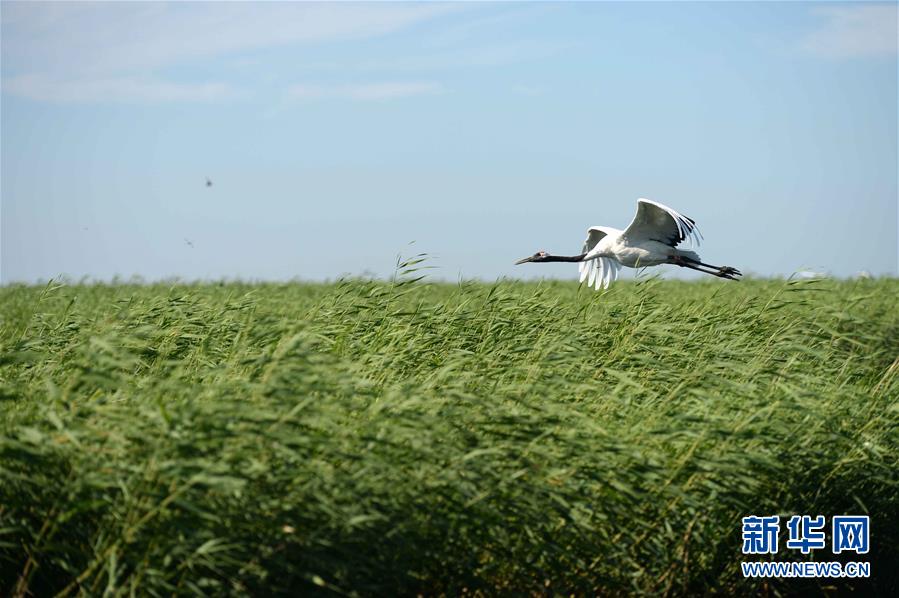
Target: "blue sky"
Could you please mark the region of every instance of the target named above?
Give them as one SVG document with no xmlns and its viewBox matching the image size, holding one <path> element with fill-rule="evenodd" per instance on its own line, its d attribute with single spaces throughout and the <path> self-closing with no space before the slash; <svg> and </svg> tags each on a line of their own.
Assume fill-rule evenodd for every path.
<svg viewBox="0 0 899 598">
<path fill-rule="evenodd" d="M 697 220 L 705 237 L 700 254 L 710 263 L 735 265 L 747 273 L 778 276 L 806 268 L 840 275 L 897 273 L 897 19 L 895 3 L 371 3 L 361 4 L 263 3 L 1 3 L 2 24 L 2 271 L 2 282 L 45 280 L 52 276 L 212 279 L 334 279 L 342 275 L 391 275 L 397 254 L 428 252 L 437 278 L 576 277 L 573 264 L 512 266 L 514 261 L 539 249 L 575 255 L 590 225 L 627 226 L 639 196 L 666 203 Z"/>
</svg>

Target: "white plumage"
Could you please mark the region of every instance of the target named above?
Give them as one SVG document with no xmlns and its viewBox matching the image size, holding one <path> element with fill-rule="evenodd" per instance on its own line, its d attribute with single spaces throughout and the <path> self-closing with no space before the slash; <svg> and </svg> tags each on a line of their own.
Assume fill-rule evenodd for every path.
<svg viewBox="0 0 899 598">
<path fill-rule="evenodd" d="M 581 255 L 575 256 L 554 256 L 542 251 L 515 263 L 538 262 L 579 262 L 580 282 L 587 281 L 587 285 L 596 289 L 607 288 L 616 279 L 621 267 L 639 268 L 664 264 L 673 264 L 731 280 L 742 274 L 734 268 L 726 266 L 720 267 L 702 263 L 698 254 L 692 250 L 681 249 L 676 246 L 688 239 L 691 247 L 698 247 L 702 236 L 694 221 L 671 208 L 660 203 L 642 198 L 637 200 L 637 211 L 632 222 L 623 230 L 602 226 L 591 227 L 584 242 Z"/>
<path fill-rule="evenodd" d="M 608 257 L 598 257 L 590 260 L 581 261 L 578 266 L 580 274 L 579 282 L 583 283 L 586 278 L 588 287 L 593 287 L 597 290 L 608 287 L 610 283 L 617 279 L 618 274 L 622 266 L 618 261 Z M 609 227 L 597 227 L 589 228 L 587 237 L 582 248 L 582 253 L 589 254 L 604 237 L 611 235 L 620 235 L 622 231 Z"/>
</svg>

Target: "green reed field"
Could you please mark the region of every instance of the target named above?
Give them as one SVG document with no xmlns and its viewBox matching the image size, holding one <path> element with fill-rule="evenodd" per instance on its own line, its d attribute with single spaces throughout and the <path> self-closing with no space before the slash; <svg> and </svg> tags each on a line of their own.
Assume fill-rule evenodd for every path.
<svg viewBox="0 0 899 598">
<path fill-rule="evenodd" d="M 899 279 L 844 281 L 620 281 L 604 294 L 579 289 L 574 282 L 430 284 L 407 276 L 393 282 L 348 281 L 332 284 L 151 284 L 11 286 L 0 289 L 0 595 L 153 594 L 260 595 L 320 592 L 352 595 L 645 594 L 827 592 L 834 588 L 896 596 L 899 577 Z M 870 580 L 752 581 L 741 578 L 741 516 L 769 515 L 868 514 L 871 520 Z M 806 556 L 784 549 L 786 527 L 782 518 L 781 559 L 837 560 L 828 549 Z"/>
</svg>

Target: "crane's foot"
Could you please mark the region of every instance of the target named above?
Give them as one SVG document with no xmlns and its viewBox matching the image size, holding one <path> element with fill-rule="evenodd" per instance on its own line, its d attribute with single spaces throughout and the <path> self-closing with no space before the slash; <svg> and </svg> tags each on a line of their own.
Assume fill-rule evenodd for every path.
<svg viewBox="0 0 899 598">
<path fill-rule="evenodd" d="M 718 273 L 714 273 L 716 276 L 730 280 L 738 281 L 740 279 L 735 276 L 739 276 L 739 274 L 733 274 L 722 272 L 719 271 Z"/>
<path fill-rule="evenodd" d="M 742 273 L 735 268 L 728 266 L 724 266 L 718 267 L 713 272 L 709 272 L 716 276 L 730 280 L 740 280 L 735 277 L 742 276 Z"/>
</svg>

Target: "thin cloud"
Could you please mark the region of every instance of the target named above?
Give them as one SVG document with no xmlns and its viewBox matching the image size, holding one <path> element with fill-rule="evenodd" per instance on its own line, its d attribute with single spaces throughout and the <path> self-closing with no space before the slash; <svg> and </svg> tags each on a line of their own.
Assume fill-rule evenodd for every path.
<svg viewBox="0 0 899 598">
<path fill-rule="evenodd" d="M 381 82 L 351 85 L 306 85 L 300 84 L 289 87 L 288 95 L 291 99 L 300 100 L 333 99 L 348 99 L 362 101 L 378 101 L 441 93 L 443 89 L 440 84 L 429 82 Z"/>
<path fill-rule="evenodd" d="M 416 53 L 390 57 L 386 56 L 370 57 L 366 55 L 345 56 L 338 60 L 301 62 L 296 63 L 296 69 L 309 72 L 369 73 L 397 73 L 402 72 L 409 76 L 421 73 L 425 76 L 436 71 L 447 71 L 463 69 L 495 68 L 524 63 L 530 63 L 550 58 L 559 54 L 576 50 L 581 46 L 582 42 L 575 40 L 529 41 L 525 40 L 490 43 L 477 46 L 461 46 L 454 49 Z"/>
<path fill-rule="evenodd" d="M 843 58 L 869 56 L 896 56 L 899 33 L 897 26 L 897 5 L 874 5 L 829 7 L 818 8 L 813 12 L 826 20 L 820 28 L 808 34 L 801 42 L 801 46 L 806 52 L 834 58 Z"/>
<path fill-rule="evenodd" d="M 239 57 L 240 53 L 287 45 L 341 42 L 389 34 L 459 9 L 454 5 L 441 4 L 319 3 L 12 3 L 4 3 L 2 22 L 4 74 L 3 91 L 33 99 L 51 99 L 55 101 L 80 101 L 105 100 L 111 95 L 122 99 L 193 100 L 231 94 L 222 83 L 181 84 L 162 80 L 162 70 L 217 57 Z"/>
<path fill-rule="evenodd" d="M 362 70 L 391 70 L 420 71 L 449 70 L 463 68 L 488 68 L 505 66 L 544 59 L 577 48 L 579 42 L 569 40 L 568 41 L 525 41 L 496 43 L 477 47 L 463 47 L 453 50 L 409 55 L 388 60 L 383 58 L 366 60 L 362 60 L 346 67 Z"/>
<path fill-rule="evenodd" d="M 457 46 L 461 44 L 469 44 L 479 38 L 494 37 L 497 31 L 507 31 L 523 24 L 530 24 L 544 20 L 550 15 L 558 12 L 560 6 L 547 3 L 510 3 L 502 7 L 503 11 L 460 21 L 450 25 L 442 31 L 436 32 L 428 37 L 427 43 L 432 46 Z"/>
<path fill-rule="evenodd" d="M 81 80 L 60 80 L 41 75 L 23 75 L 4 80 L 3 87 L 4 91 L 22 97 L 38 101 L 59 103 L 112 102 L 146 102 L 150 103 L 179 102 L 205 102 L 241 97 L 240 93 L 227 84 L 212 82 L 188 84 L 133 77 L 118 77 Z"/>
</svg>

